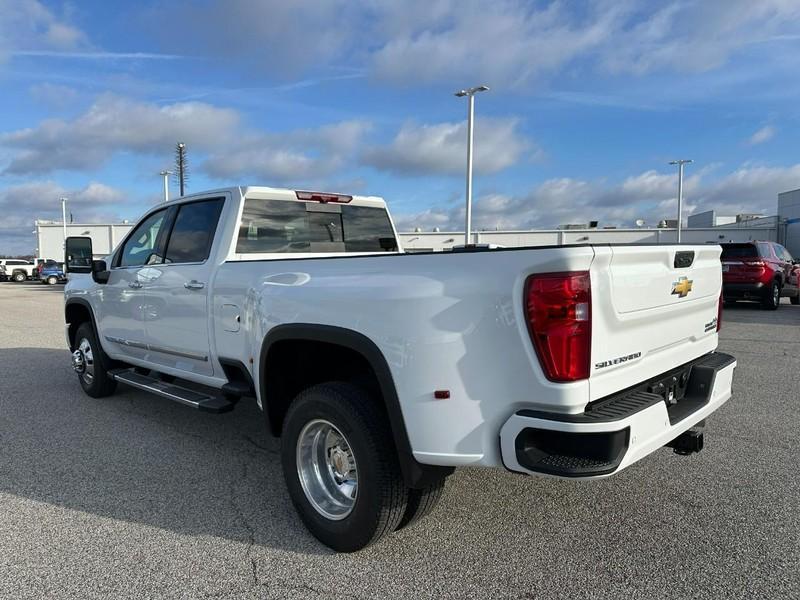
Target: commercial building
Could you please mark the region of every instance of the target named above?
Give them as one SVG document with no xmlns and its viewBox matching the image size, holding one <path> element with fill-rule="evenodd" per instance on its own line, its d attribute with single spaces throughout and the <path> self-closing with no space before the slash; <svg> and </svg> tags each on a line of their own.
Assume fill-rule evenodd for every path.
<svg viewBox="0 0 800 600">
<path fill-rule="evenodd" d="M 800 257 L 800 189 L 778 194 L 778 216 L 766 217 L 757 214 L 721 215 L 712 210 L 688 217 L 688 227 L 682 231 L 682 241 L 689 243 L 722 243 L 764 240 L 776 241 L 785 245 L 794 256 Z M 551 230 L 501 231 L 473 232 L 472 242 L 478 244 L 490 244 L 507 247 L 595 243 L 675 243 L 677 235 L 674 221 L 666 221 L 667 227 L 618 229 L 597 228 L 594 222 L 583 225 L 571 225 Z M 67 236 L 91 236 L 96 257 L 107 256 L 133 225 L 125 222 L 114 224 L 67 224 Z M 463 244 L 464 232 L 415 231 L 399 233 L 403 247 L 409 252 L 444 251 Z M 37 220 L 36 224 L 37 246 L 37 258 L 63 260 L 63 226 L 61 222 Z"/>
<path fill-rule="evenodd" d="M 778 195 L 778 218 L 780 226 L 783 230 L 781 233 L 785 246 L 794 257 L 800 257 L 800 189 L 785 192 Z"/>
<path fill-rule="evenodd" d="M 92 239 L 95 257 L 100 258 L 109 254 L 117 244 L 129 232 L 133 225 L 129 223 L 124 222 L 113 224 L 89 224 L 69 223 L 66 227 L 66 236 L 86 236 Z M 64 227 L 61 222 L 37 220 L 35 224 L 35 234 L 37 239 L 36 258 L 51 259 L 62 262 L 64 254 Z"/>
</svg>

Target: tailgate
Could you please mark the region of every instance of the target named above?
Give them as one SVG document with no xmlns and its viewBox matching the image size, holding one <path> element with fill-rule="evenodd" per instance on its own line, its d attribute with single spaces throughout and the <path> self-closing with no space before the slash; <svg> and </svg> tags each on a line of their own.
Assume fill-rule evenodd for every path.
<svg viewBox="0 0 800 600">
<path fill-rule="evenodd" d="M 692 360 L 715 349 L 717 345 L 716 323 L 721 285 L 720 247 L 716 245 L 656 245 L 652 246 L 619 246 L 595 247 L 595 259 L 591 267 L 592 289 L 592 365 L 590 375 L 591 401 L 632 386 Z"/>
</svg>

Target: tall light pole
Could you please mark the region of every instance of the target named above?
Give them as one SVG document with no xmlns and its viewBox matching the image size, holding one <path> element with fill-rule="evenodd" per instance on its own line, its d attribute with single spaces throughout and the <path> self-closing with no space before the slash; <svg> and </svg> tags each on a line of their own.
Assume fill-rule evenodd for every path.
<svg viewBox="0 0 800 600">
<path fill-rule="evenodd" d="M 66 243 L 67 235 L 66 212 L 66 203 L 68 199 L 64 197 L 60 198 L 62 210 L 62 218 L 63 230 L 64 244 Z"/>
<path fill-rule="evenodd" d="M 159 173 L 163 178 L 164 201 L 167 202 L 169 201 L 169 176 L 174 172 L 167 170 L 163 170 Z"/>
<path fill-rule="evenodd" d="M 684 165 L 694 162 L 690 159 L 680 159 L 676 160 L 670 161 L 670 165 L 678 165 L 678 207 L 677 232 L 677 242 L 681 243 L 682 212 L 683 192 L 683 183 Z"/>
<path fill-rule="evenodd" d="M 454 94 L 458 97 L 468 97 L 468 118 L 467 125 L 468 129 L 467 152 L 466 187 L 466 207 L 465 230 L 465 245 L 470 245 L 471 221 L 472 187 L 473 156 L 473 131 L 474 109 L 474 96 L 476 93 L 489 90 L 488 86 L 482 85 L 479 86 L 461 90 Z"/>
</svg>

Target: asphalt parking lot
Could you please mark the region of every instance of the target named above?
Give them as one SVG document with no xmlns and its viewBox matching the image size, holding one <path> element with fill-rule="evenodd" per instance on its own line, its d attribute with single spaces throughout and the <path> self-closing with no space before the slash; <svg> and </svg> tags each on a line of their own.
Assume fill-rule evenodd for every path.
<svg viewBox="0 0 800 600">
<path fill-rule="evenodd" d="M 255 404 L 244 400 L 233 413 L 211 416 L 122 386 L 114 397 L 97 401 L 85 396 L 70 368 L 63 333 L 61 286 L 0 284 L 0 598 L 132 598 L 155 597 L 218 598 L 338 598 L 455 597 L 574 598 L 800 597 L 800 474 L 797 467 L 800 364 L 800 307 L 784 303 L 776 313 L 745 305 L 725 310 L 721 349 L 738 357 L 733 399 L 709 421 L 704 452 L 682 458 L 665 449 L 612 478 L 591 484 L 529 478 L 498 471 L 463 469 L 448 480 L 446 495 L 435 512 L 420 524 L 354 555 L 335 555 L 307 533 L 290 505 L 280 470 L 277 442 L 267 436 Z"/>
</svg>

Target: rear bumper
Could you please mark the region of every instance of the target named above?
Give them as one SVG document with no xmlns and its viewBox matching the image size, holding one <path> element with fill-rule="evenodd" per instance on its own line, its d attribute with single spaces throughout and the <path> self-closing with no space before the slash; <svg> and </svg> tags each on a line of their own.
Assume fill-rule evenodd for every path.
<svg viewBox="0 0 800 600">
<path fill-rule="evenodd" d="M 769 291 L 766 284 L 762 282 L 728 283 L 723 283 L 723 298 L 727 300 L 730 299 L 745 299 L 749 298 L 756 299 L 762 299 Z"/>
<path fill-rule="evenodd" d="M 730 398 L 733 372 L 737 363 L 732 356 L 721 353 L 711 353 L 678 369 L 666 373 L 623 393 L 615 395 L 593 404 L 586 412 L 577 414 L 561 414 L 522 410 L 511 416 L 502 427 L 500 437 L 502 460 L 507 469 L 524 473 L 574 478 L 596 478 L 610 475 L 630 465 L 667 444 L 706 418 Z M 680 378 L 684 373 L 689 377 L 685 381 L 685 396 L 669 408 L 663 397 L 647 390 L 674 376 Z"/>
</svg>

